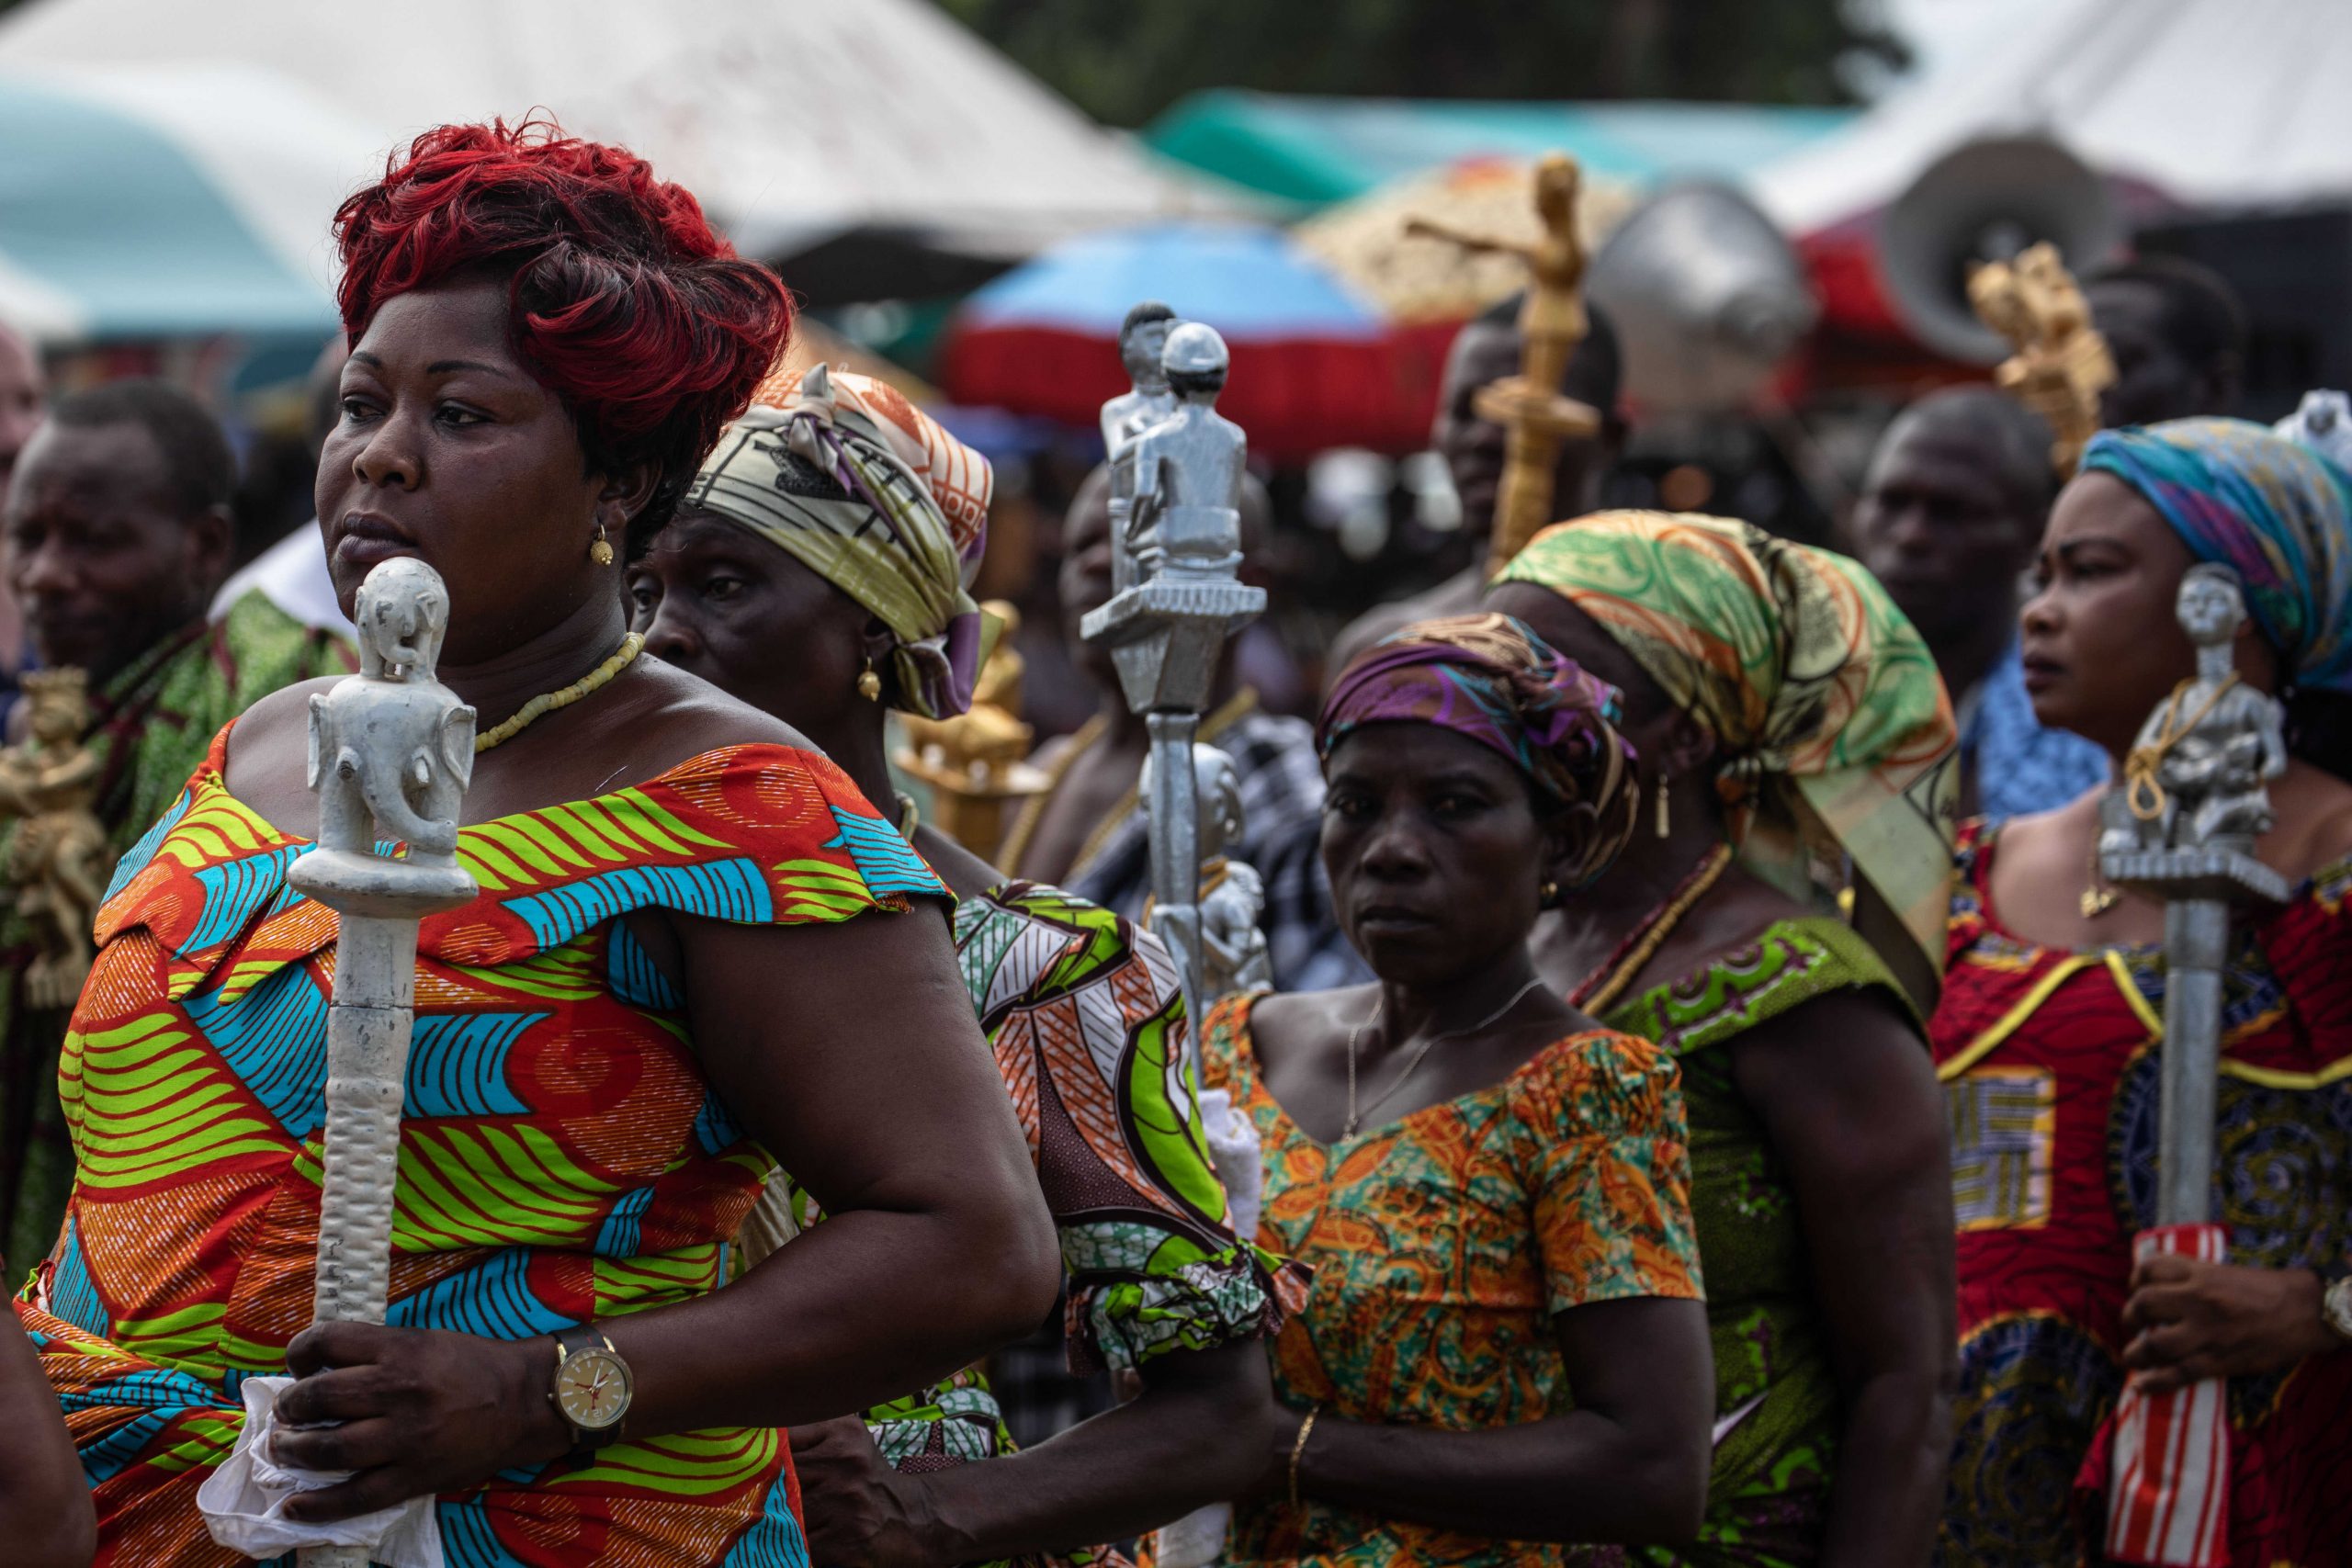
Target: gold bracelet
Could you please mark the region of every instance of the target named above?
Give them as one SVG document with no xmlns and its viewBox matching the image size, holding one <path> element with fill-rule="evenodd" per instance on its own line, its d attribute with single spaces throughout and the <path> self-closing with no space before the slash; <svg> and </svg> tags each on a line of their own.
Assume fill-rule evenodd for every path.
<svg viewBox="0 0 2352 1568">
<path fill-rule="evenodd" d="M 1290 1506 L 1295 1511 L 1302 1506 L 1299 1486 L 1301 1461 L 1320 1409 L 1319 1402 L 1311 1406 L 1295 1437 L 1288 1465 L 1288 1492 Z"/>
</svg>

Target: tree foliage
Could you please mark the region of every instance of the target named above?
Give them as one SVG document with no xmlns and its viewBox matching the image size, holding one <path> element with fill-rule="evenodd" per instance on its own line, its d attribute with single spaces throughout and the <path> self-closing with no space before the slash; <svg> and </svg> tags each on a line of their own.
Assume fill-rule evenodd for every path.
<svg viewBox="0 0 2352 1568">
<path fill-rule="evenodd" d="M 1841 65 L 1856 55 L 1900 65 L 1903 49 L 1891 35 L 1858 17 L 1852 0 L 941 0 L 947 10 L 1102 121 L 1139 126 L 1189 91 L 1212 86 L 1376 96 L 1548 100 L 1653 98 L 1833 105 L 1852 99 Z"/>
</svg>

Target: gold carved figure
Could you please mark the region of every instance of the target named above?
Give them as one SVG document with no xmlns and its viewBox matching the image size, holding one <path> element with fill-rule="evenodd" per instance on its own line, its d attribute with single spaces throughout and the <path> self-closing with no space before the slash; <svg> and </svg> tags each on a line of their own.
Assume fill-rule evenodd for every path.
<svg viewBox="0 0 2352 1568">
<path fill-rule="evenodd" d="M 1048 775 L 1028 762 L 1035 729 L 1020 717 L 1024 661 L 1012 642 L 1021 616 L 1010 603 L 990 600 L 981 610 L 999 628 L 994 645 L 976 676 L 972 703 L 967 712 L 940 721 L 900 714 L 906 742 L 894 758 L 899 769 L 927 784 L 933 792 L 932 818 L 940 830 L 985 859 L 997 852 L 1004 804 L 1041 793 L 1051 784 Z"/>
<path fill-rule="evenodd" d="M 65 668 L 26 673 L 20 682 L 30 717 L 28 738 L 0 752 L 0 815 L 20 819 L 5 866 L 9 884 L 17 890 L 16 913 L 29 924 L 40 951 L 24 972 L 25 1000 L 32 1009 L 71 1009 L 95 960 L 92 926 L 110 867 L 105 829 L 93 810 L 101 761 L 82 739 L 91 720 L 84 671 Z"/>
<path fill-rule="evenodd" d="M 2084 296 L 2053 244 L 2044 242 L 2027 248 L 2011 262 L 1984 264 L 1972 270 L 1967 288 L 1977 317 L 2011 344 L 2017 351 L 1996 368 L 1996 383 L 2050 424 L 2053 434 L 2052 462 L 2062 481 L 2072 477 L 2089 439 L 2099 427 L 2099 396 L 2117 378 L 2108 345 L 2093 325 Z"/>
<path fill-rule="evenodd" d="M 1538 161 L 1533 201 L 1544 229 L 1543 238 L 1532 244 L 1462 232 L 1427 220 L 1413 220 L 1408 233 L 1442 239 L 1469 249 L 1513 254 L 1526 263 L 1531 279 L 1519 321 L 1522 341 L 1521 373 L 1481 389 L 1473 402 L 1478 415 L 1505 427 L 1505 468 L 1490 538 L 1488 573 L 1498 573 L 1534 535 L 1553 521 L 1553 489 L 1558 449 L 1566 440 L 1589 436 L 1600 429 L 1601 412 L 1559 391 L 1573 352 L 1589 328 L 1581 291 L 1588 257 L 1577 230 L 1576 209 L 1580 170 L 1573 159 L 1555 152 Z"/>
</svg>

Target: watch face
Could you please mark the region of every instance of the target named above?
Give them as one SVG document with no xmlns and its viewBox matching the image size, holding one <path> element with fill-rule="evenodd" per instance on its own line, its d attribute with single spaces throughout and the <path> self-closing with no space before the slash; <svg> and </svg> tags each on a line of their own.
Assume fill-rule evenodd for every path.
<svg viewBox="0 0 2352 1568">
<path fill-rule="evenodd" d="M 2324 1314 L 2335 1333 L 2347 1339 L 2352 1339 L 2352 1277 L 2336 1281 L 2327 1289 L 2323 1297 Z"/>
<path fill-rule="evenodd" d="M 605 1350 L 594 1348 L 570 1354 L 557 1371 L 554 1394 L 560 1413 L 572 1426 L 586 1430 L 601 1430 L 616 1425 L 625 1415 L 632 1394 L 628 1366 L 616 1356 Z"/>
</svg>

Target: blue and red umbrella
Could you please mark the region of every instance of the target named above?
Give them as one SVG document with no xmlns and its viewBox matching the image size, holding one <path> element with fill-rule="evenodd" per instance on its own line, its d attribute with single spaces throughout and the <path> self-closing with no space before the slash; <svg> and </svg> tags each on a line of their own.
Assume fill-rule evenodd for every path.
<svg viewBox="0 0 2352 1568">
<path fill-rule="evenodd" d="M 952 320 L 940 358 L 942 387 L 957 403 L 989 405 L 1092 428 L 1102 402 L 1129 387 L 1116 352 L 1117 332 L 1130 306 L 1151 299 L 1217 329 L 1231 350 L 1232 370 L 1218 410 L 1245 428 L 1254 454 L 1283 461 L 1343 445 L 1408 452 L 1427 443 L 1430 369 L 1419 356 L 1401 355 L 1378 310 L 1280 231 L 1245 224 L 1168 223 L 1090 235 L 1056 246 L 976 292 Z"/>
</svg>

